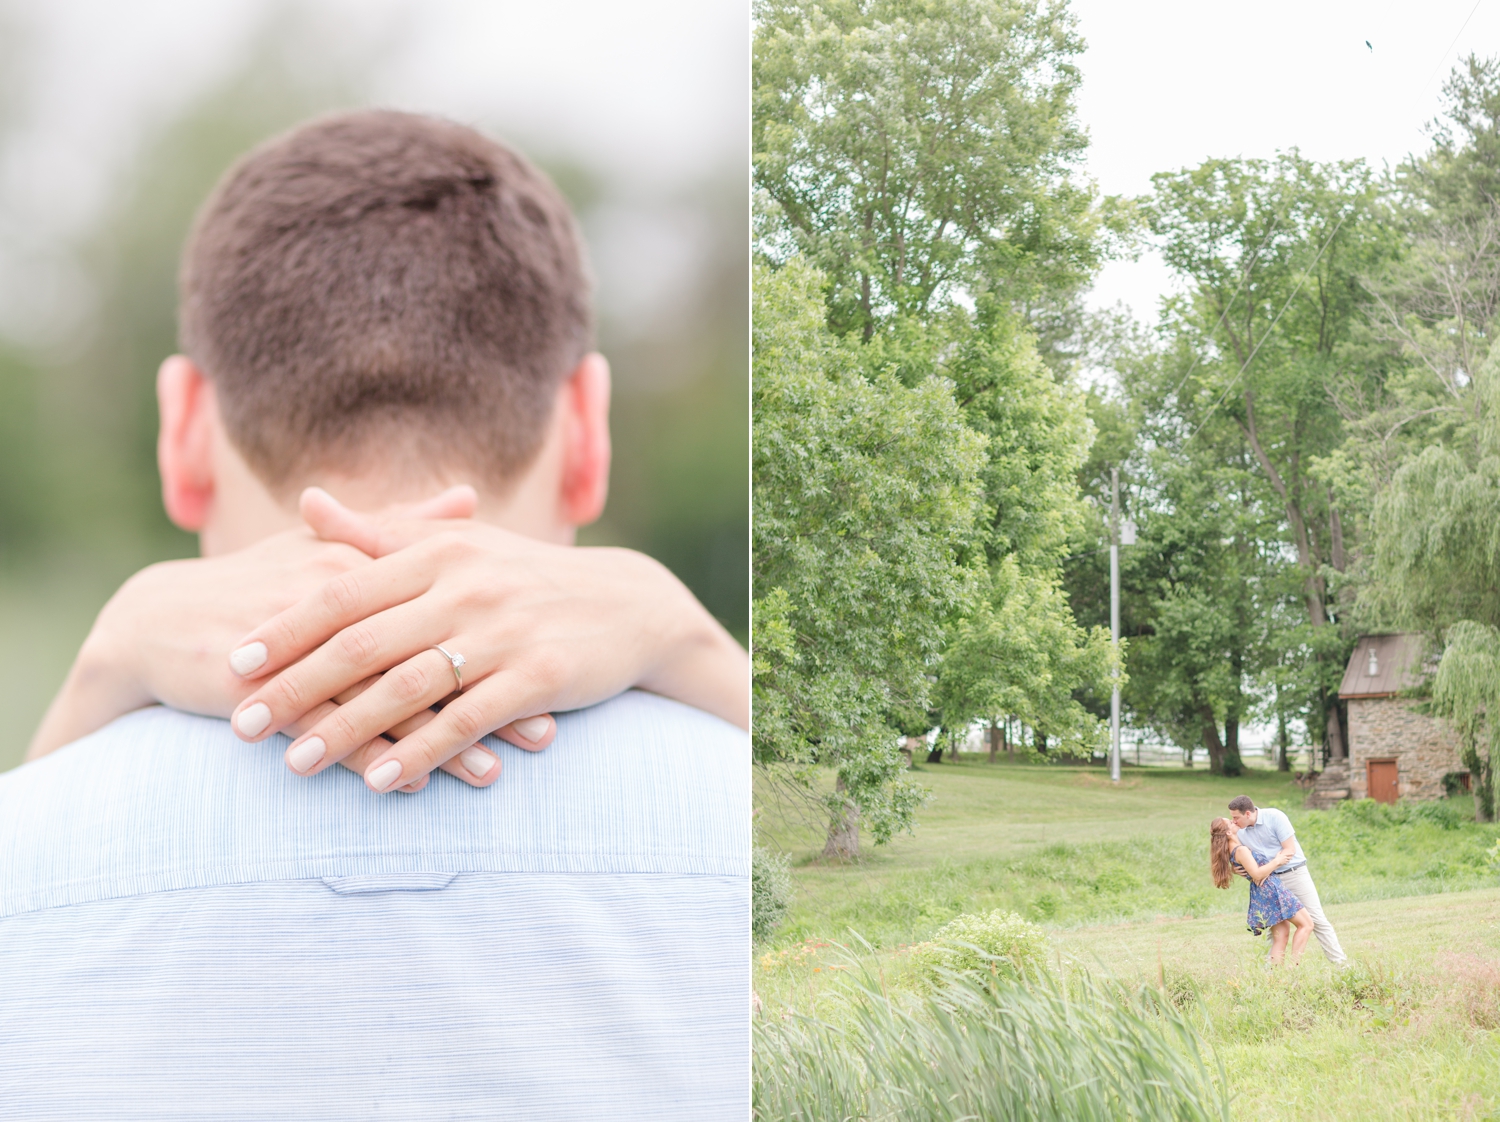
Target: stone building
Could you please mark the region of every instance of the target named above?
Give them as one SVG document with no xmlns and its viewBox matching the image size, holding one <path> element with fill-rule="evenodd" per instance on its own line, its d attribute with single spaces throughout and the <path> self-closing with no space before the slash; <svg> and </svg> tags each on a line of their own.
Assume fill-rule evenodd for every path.
<svg viewBox="0 0 1500 1122">
<path fill-rule="evenodd" d="M 1446 721 L 1414 711 L 1415 701 L 1398 695 L 1421 682 L 1422 636 L 1410 633 L 1361 636 L 1348 664 L 1338 695 L 1348 706 L 1348 796 L 1394 803 L 1398 798 L 1424 800 L 1444 797 L 1444 776 L 1455 775 L 1467 786 L 1467 774 L 1460 760 L 1456 735 Z"/>
</svg>

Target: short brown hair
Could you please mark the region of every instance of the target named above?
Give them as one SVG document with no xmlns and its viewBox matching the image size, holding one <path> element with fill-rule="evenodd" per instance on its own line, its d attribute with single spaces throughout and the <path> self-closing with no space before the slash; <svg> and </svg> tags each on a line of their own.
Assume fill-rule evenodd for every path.
<svg viewBox="0 0 1500 1122">
<path fill-rule="evenodd" d="M 184 251 L 180 276 L 180 345 L 215 385 L 228 434 L 260 479 L 282 492 L 316 469 L 354 470 L 403 444 L 432 465 L 468 468 L 500 484 L 529 464 L 541 445 L 557 388 L 593 344 L 589 284 L 571 212 L 552 183 L 520 155 L 464 126 L 434 118 L 390 111 L 360 111 L 317 119 L 254 149 L 230 169 L 204 204 Z"/>
<path fill-rule="evenodd" d="M 1258 808 L 1248 796 L 1241 795 L 1230 800 L 1228 807 L 1231 811 L 1243 813 L 1255 811 Z"/>
</svg>

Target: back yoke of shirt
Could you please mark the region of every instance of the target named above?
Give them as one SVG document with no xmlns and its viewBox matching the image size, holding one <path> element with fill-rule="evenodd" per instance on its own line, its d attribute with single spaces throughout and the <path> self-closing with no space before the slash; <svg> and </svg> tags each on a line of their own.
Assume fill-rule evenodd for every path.
<svg viewBox="0 0 1500 1122">
<path fill-rule="evenodd" d="M 421 794 L 376 796 L 341 767 L 304 780 L 283 766 L 284 738 L 247 746 L 222 722 L 151 708 L 0 779 L 0 1114 L 25 1119 L 578 1119 L 582 1118 L 743 1119 L 749 1114 L 749 765 L 745 734 L 701 712 L 634 692 L 588 710 L 560 716 L 555 744 L 535 755 L 489 739 L 505 769 L 493 787 L 477 791 L 439 772 Z"/>
</svg>

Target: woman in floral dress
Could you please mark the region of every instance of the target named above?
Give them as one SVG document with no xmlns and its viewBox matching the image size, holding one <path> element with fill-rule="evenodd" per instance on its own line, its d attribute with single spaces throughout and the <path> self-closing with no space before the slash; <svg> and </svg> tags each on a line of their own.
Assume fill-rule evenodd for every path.
<svg viewBox="0 0 1500 1122">
<path fill-rule="evenodd" d="M 1274 967 L 1282 961 L 1290 937 L 1293 966 L 1298 964 L 1313 929 L 1313 919 L 1295 895 L 1285 888 L 1272 872 L 1288 858 L 1284 852 L 1271 857 L 1253 852 L 1240 841 L 1237 829 L 1229 819 L 1217 818 L 1211 824 L 1210 853 L 1212 877 L 1217 888 L 1228 888 L 1233 872 L 1245 877 L 1251 882 L 1247 923 L 1252 934 L 1257 936 L 1267 929 L 1271 932 L 1270 962 Z"/>
</svg>

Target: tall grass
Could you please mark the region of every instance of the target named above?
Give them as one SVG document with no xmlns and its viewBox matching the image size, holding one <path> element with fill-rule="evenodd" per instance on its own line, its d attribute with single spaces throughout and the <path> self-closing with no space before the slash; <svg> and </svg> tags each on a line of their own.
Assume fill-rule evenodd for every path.
<svg viewBox="0 0 1500 1122">
<path fill-rule="evenodd" d="M 757 1021 L 754 1028 L 754 1117 L 805 1122 L 867 1122 L 983 1119 L 1051 1122 L 1114 1122 L 1121 1119 L 1228 1120 L 1230 1110 L 1223 1071 L 1209 1065 L 1187 1018 L 1149 987 L 1133 990 L 1078 975 L 1066 982 L 1038 972 L 1023 980 L 953 974 L 935 991 L 922 995 L 891 993 L 869 972 L 847 975 L 840 984 L 835 1016 L 821 1020 L 790 1013 Z"/>
</svg>

